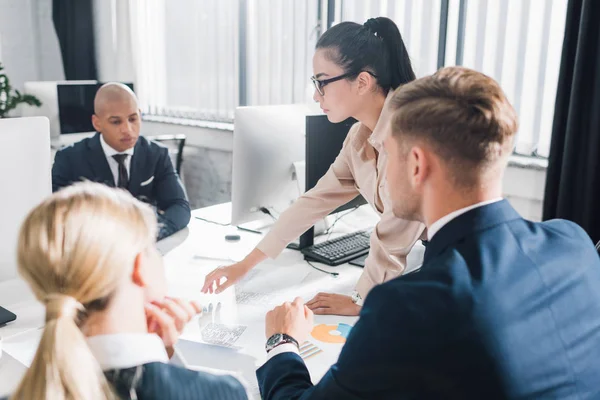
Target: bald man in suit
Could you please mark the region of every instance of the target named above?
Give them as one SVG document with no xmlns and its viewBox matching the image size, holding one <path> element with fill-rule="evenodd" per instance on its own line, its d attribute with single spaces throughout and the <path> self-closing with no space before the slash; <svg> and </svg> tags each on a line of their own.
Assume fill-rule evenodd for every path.
<svg viewBox="0 0 600 400">
<path fill-rule="evenodd" d="M 98 90 L 95 98 L 92 122 L 97 134 L 57 152 L 52 170 L 53 192 L 78 181 L 85 180 L 101 182 L 109 186 L 128 190 L 133 196 L 154 206 L 160 228 L 157 240 L 168 236 L 186 227 L 190 219 L 190 206 L 182 183 L 174 169 L 166 147 L 140 136 L 141 124 L 141 116 L 136 95 L 125 85 L 118 83 L 107 83 Z"/>
</svg>

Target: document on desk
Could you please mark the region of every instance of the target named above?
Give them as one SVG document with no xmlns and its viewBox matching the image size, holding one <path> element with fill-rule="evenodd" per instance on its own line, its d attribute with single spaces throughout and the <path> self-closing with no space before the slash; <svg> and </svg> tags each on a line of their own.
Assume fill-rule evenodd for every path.
<svg viewBox="0 0 600 400">
<path fill-rule="evenodd" d="M 35 329 L 35 330 L 27 332 L 21 335 L 17 335 L 3 343 L 3 351 L 28 368 L 29 368 L 33 360 L 43 333 L 43 329 Z"/>
<path fill-rule="evenodd" d="M 211 303 L 203 314 L 193 319 L 189 322 L 180 338 L 188 341 L 230 348 L 237 348 L 236 343 L 248 327 L 234 322 L 237 320 L 235 307 L 235 303 L 229 304 L 218 303 L 217 305 Z"/>
<path fill-rule="evenodd" d="M 233 347 L 237 341 L 246 329 L 246 326 L 236 325 L 227 325 L 215 323 L 210 323 L 203 328 L 201 332 L 201 337 L 203 342 L 209 344 L 226 347 Z"/>
<path fill-rule="evenodd" d="M 268 306 L 274 303 L 272 294 L 264 293 L 247 292 L 236 290 L 236 303 L 245 305 Z"/>
</svg>

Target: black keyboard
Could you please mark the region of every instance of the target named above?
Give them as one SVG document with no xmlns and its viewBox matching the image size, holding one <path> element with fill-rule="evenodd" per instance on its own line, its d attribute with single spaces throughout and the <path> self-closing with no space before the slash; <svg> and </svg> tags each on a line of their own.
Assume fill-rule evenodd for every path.
<svg viewBox="0 0 600 400">
<path fill-rule="evenodd" d="M 307 247 L 301 250 L 306 259 L 315 261 L 329 265 L 334 266 L 342 264 L 357 258 L 369 252 L 370 235 L 370 231 L 359 231 L 324 242 Z"/>
</svg>

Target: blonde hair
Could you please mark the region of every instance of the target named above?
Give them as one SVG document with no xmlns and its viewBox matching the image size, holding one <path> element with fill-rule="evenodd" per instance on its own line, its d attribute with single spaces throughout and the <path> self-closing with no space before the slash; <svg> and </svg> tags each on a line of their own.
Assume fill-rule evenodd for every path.
<svg viewBox="0 0 600 400">
<path fill-rule="evenodd" d="M 512 150 L 513 140 L 518 128 L 518 119 L 515 111 L 497 82 L 482 73 L 462 67 L 445 67 L 432 75 L 416 80 L 397 89 L 391 100 L 391 106 L 394 111 L 392 119 L 392 131 L 394 136 L 402 138 L 398 142 L 405 142 L 411 139 L 420 139 L 427 143 L 447 165 L 455 179 L 456 184 L 466 186 L 473 185 L 490 166 L 498 167 L 497 161 L 506 159 Z"/>
<path fill-rule="evenodd" d="M 136 256 L 153 244 L 157 229 L 155 216 L 149 207 L 135 199 L 126 192 L 109 188 L 101 184 L 87 182 L 75 184 L 54 194 L 30 212 L 21 228 L 18 244 L 18 266 L 20 275 L 27 280 L 38 300 L 46 305 L 46 325 L 32 364 L 12 398 L 17 399 L 103 399 L 115 397 L 98 364 L 88 347 L 80 327 L 89 313 L 105 309 L 121 281 L 130 273 Z"/>
</svg>

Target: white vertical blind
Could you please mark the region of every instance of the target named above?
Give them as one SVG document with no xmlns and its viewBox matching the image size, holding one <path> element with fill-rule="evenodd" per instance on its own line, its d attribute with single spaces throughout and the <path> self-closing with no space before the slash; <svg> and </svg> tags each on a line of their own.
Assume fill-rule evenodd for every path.
<svg viewBox="0 0 600 400">
<path fill-rule="evenodd" d="M 245 92 L 246 105 L 256 105 L 300 103 L 311 101 L 312 91 L 308 78 L 312 73 L 312 58 L 319 31 L 319 0 L 176 0 L 129 0 L 129 7 L 132 47 L 138 93 L 147 113 L 178 117 L 232 122 L 234 108 L 239 105 L 240 92 Z M 462 64 L 490 75 L 500 83 L 519 114 L 521 123 L 516 149 L 519 154 L 548 156 L 549 147 L 568 0 L 449 0 L 448 19 L 445 49 L 445 65 L 455 65 L 459 47 L 463 55 Z M 396 22 L 405 42 L 417 76 L 432 74 L 437 68 L 442 0 L 335 0 L 334 23 L 345 21 L 365 22 L 370 17 L 387 16 Z M 460 10 L 461 4 L 465 7 L 464 42 L 458 40 Z M 321 11 L 327 10 L 328 0 L 321 0 Z M 245 16 L 245 21 L 239 21 L 240 15 Z"/>
<path fill-rule="evenodd" d="M 253 0 L 248 2 L 247 38 L 246 42 L 248 105 L 287 104 L 309 101 L 311 95 L 309 78 L 312 74 L 312 57 L 317 38 L 318 12 L 318 0 Z"/>
<path fill-rule="evenodd" d="M 437 61 L 439 34 L 441 0 L 337 0 L 336 5 L 336 18 L 340 19 L 334 22 L 351 21 L 363 24 L 368 19 L 383 16 L 390 18 L 397 24 L 410 56 L 416 75 L 420 77 L 435 72 L 437 68 Z"/>
<path fill-rule="evenodd" d="M 515 151 L 520 154 L 547 157 L 549 152 L 554 107 L 565 27 L 567 0 L 466 0 L 467 10 L 463 65 L 480 71 L 496 79 L 502 87 L 519 115 L 520 124 Z M 452 20 L 449 24 L 457 24 L 459 1 L 450 1 L 450 12 Z M 447 52 L 446 65 L 452 65 L 456 62 Z M 456 39 L 449 38 L 448 47 L 456 46 Z"/>
</svg>

